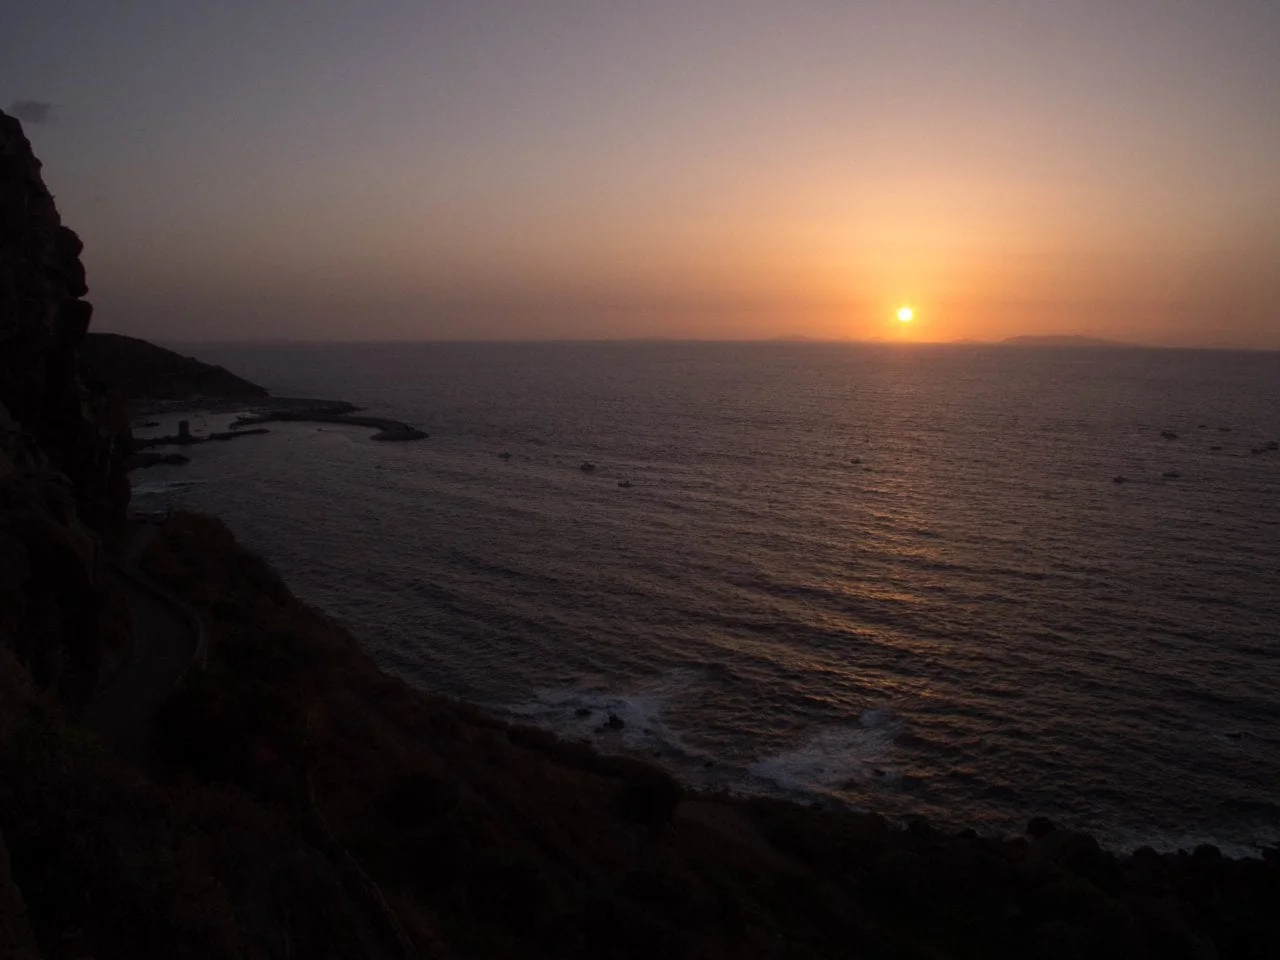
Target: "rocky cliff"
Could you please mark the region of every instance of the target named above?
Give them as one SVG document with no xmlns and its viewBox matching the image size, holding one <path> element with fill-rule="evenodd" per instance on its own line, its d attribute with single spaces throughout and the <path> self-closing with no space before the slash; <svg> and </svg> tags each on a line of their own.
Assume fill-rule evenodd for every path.
<svg viewBox="0 0 1280 960">
<path fill-rule="evenodd" d="M 105 576 L 104 555 L 123 534 L 130 491 L 123 464 L 130 442 L 123 407 L 85 385 L 78 373 L 78 350 L 92 314 L 77 234 L 64 227 L 19 122 L 0 112 L 0 642 L 18 656 L 39 688 L 53 690 L 65 705 L 78 708 L 92 692 L 103 650 L 126 643 L 128 629 Z"/>
<path fill-rule="evenodd" d="M 52 197 L 41 178 L 40 167 L 18 121 L 0 112 L 0 405 L 47 459 L 49 466 L 67 478 L 79 517 L 94 530 L 109 537 L 119 532 L 128 502 L 128 483 L 122 466 L 129 428 L 122 407 L 111 402 L 104 391 L 90 389 L 78 374 L 78 351 L 89 325 L 93 307 L 83 298 L 88 291 L 79 237 L 62 223 Z"/>
</svg>

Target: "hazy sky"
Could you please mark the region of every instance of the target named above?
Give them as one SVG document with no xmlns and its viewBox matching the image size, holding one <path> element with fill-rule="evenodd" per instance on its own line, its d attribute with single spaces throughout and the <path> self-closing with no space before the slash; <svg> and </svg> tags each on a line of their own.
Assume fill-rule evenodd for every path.
<svg viewBox="0 0 1280 960">
<path fill-rule="evenodd" d="M 23 116 L 65 220 L 84 237 L 98 328 L 164 339 L 668 336 L 747 338 L 794 335 L 944 339 L 1058 332 L 1177 344 L 1280 347 L 1280 4 L 1273 0 L 771 0 L 450 0 L 131 2 L 45 0 L 7 4 L 0 33 L 0 107 Z M 909 325 L 893 319 L 902 303 L 917 309 Z"/>
</svg>

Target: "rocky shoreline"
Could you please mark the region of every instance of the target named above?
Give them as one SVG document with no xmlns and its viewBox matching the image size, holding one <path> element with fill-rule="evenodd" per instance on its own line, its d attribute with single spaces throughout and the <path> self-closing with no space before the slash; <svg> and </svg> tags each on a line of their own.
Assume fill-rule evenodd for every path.
<svg viewBox="0 0 1280 960">
<path fill-rule="evenodd" d="M 233 431 L 259 424 L 274 422 L 309 422 L 368 427 L 377 431 L 370 439 L 387 442 L 403 442 L 427 438 L 428 434 L 406 423 L 386 418 L 363 416 L 327 409 L 313 410 L 286 410 L 278 409 L 266 413 L 241 416 L 232 424 Z"/>
<path fill-rule="evenodd" d="M 99 381 L 126 401 L 135 420 L 184 412 L 239 413 L 230 431 L 198 437 L 181 428 L 176 435 L 139 440 L 134 444 L 137 451 L 156 446 L 188 445 L 209 440 L 223 440 L 266 431 L 242 429 L 272 422 L 313 422 L 373 428 L 375 441 L 401 442 L 426 438 L 426 433 L 409 424 L 392 419 L 359 414 L 361 409 L 347 402 L 305 398 L 272 397 L 267 389 L 244 379 L 219 366 L 212 365 L 137 338 L 111 334 L 87 334 L 81 346 L 81 363 L 88 377 Z M 149 465 L 157 461 L 151 457 L 134 458 L 134 465 Z"/>
<path fill-rule="evenodd" d="M 248 436 L 265 434 L 270 431 L 263 429 L 235 430 L 221 432 L 213 432 L 203 435 L 190 434 L 186 421 L 181 421 L 178 434 L 135 440 L 135 449 L 142 450 L 159 446 L 188 446 L 208 442 L 221 442 Z"/>
<path fill-rule="evenodd" d="M 151 576 L 196 608 L 210 625 L 212 669 L 225 658 L 241 662 L 234 646 L 264 627 L 290 650 L 290 668 L 270 678 L 274 706 L 257 723 L 218 743 L 218 751 L 252 750 L 265 737 L 276 765 L 249 765 L 236 781 L 251 792 L 268 791 L 281 766 L 310 761 L 312 783 L 333 833 L 393 906 L 407 937 L 421 945 L 424 925 L 444 937 L 432 946 L 437 956 L 542 956 L 979 957 L 1239 957 L 1280 955 L 1280 922 L 1268 905 L 1280 901 L 1280 851 L 1234 861 L 1207 844 L 1190 851 L 1113 853 L 1089 836 L 1036 817 L 1021 837 L 990 837 L 915 821 L 902 827 L 881 816 L 770 799 L 697 793 L 642 760 L 598 753 L 590 744 L 498 720 L 472 707 L 419 691 L 383 673 L 346 632 L 298 601 L 263 560 L 246 552 L 214 519 L 180 514 L 162 529 L 143 564 Z M 199 771 L 212 762 L 187 741 L 229 729 L 210 704 L 183 693 L 167 725 L 169 762 Z M 245 665 L 223 674 L 231 690 L 261 684 L 260 667 Z M 252 662 L 279 654 L 258 648 Z"/>
<path fill-rule="evenodd" d="M 357 415 L 359 409 L 350 403 L 296 398 L 273 398 L 271 403 L 246 412 L 244 403 L 224 399 L 206 398 L 189 398 L 182 401 L 168 401 L 161 405 L 150 403 L 133 407 L 134 423 L 142 428 L 157 427 L 159 422 L 145 418 L 180 413 L 201 413 L 236 412 L 240 414 L 230 425 L 229 430 L 195 434 L 191 432 L 188 420 L 178 421 L 178 433 L 134 438 L 131 452 L 126 461 L 129 471 L 160 465 L 180 466 L 190 462 L 190 457 L 182 453 L 158 453 L 154 447 L 188 447 L 209 442 L 222 442 L 269 433 L 261 424 L 280 422 L 309 422 L 373 428 L 375 432 L 371 439 L 386 442 L 404 442 L 426 438 L 428 434 L 406 423 L 386 418 Z"/>
<path fill-rule="evenodd" d="M 298 412 L 317 411 L 336 414 L 356 413 L 362 409 L 346 401 L 312 398 L 278 397 L 267 395 L 257 399 L 248 399 L 194 394 L 180 399 L 150 398 L 135 398 L 127 401 L 130 416 L 137 422 L 156 417 L 187 413 L 197 414 L 244 415 L 262 414 L 274 411 Z"/>
</svg>

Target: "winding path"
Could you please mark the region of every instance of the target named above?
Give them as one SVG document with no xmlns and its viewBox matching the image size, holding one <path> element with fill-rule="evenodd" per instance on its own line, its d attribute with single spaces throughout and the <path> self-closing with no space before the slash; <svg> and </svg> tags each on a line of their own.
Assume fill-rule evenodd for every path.
<svg viewBox="0 0 1280 960">
<path fill-rule="evenodd" d="M 86 711 L 85 722 L 116 752 L 136 760 L 145 760 L 151 724 L 159 707 L 192 667 L 205 658 L 204 632 L 196 613 L 137 572 L 137 562 L 158 530 L 154 525 L 135 522 L 132 540 L 122 562 L 111 566 L 111 579 L 128 600 L 133 620 L 133 646 L 130 654 L 111 677 L 103 683 Z M 317 804 L 311 776 L 307 775 L 307 807 L 310 833 L 355 901 L 355 917 L 366 960 L 412 960 L 416 955 L 412 943 L 376 882 L 372 881 L 330 829 Z"/>
<path fill-rule="evenodd" d="M 181 604 L 141 577 L 133 567 L 137 557 L 154 534 L 154 529 L 138 524 L 135 533 L 134 544 L 123 564 L 113 565 L 110 574 L 112 581 L 127 599 L 133 618 L 133 643 L 131 653 L 111 677 L 102 684 L 85 712 L 85 721 L 107 744 L 123 755 L 139 759 L 145 755 L 150 724 L 159 707 L 202 653 L 202 639 L 198 622 Z"/>
</svg>

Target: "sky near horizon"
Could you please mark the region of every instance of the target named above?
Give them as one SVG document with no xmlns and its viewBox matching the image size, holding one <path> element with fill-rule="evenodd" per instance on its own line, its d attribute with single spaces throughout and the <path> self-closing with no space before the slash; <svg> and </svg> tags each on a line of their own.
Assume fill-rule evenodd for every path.
<svg viewBox="0 0 1280 960">
<path fill-rule="evenodd" d="M 1082 334 L 1143 343 L 1280 348 L 1280 5 L 1272 0 L 864 0 L 541 0 L 178 3 L 43 0 L 7 8 L 0 27 L 0 107 L 22 118 L 66 222 L 83 236 L 97 328 L 163 340 L 601 337 L 995 339 L 1018 334 Z M 895 319 L 900 306 L 915 308 L 909 324 Z"/>
</svg>

